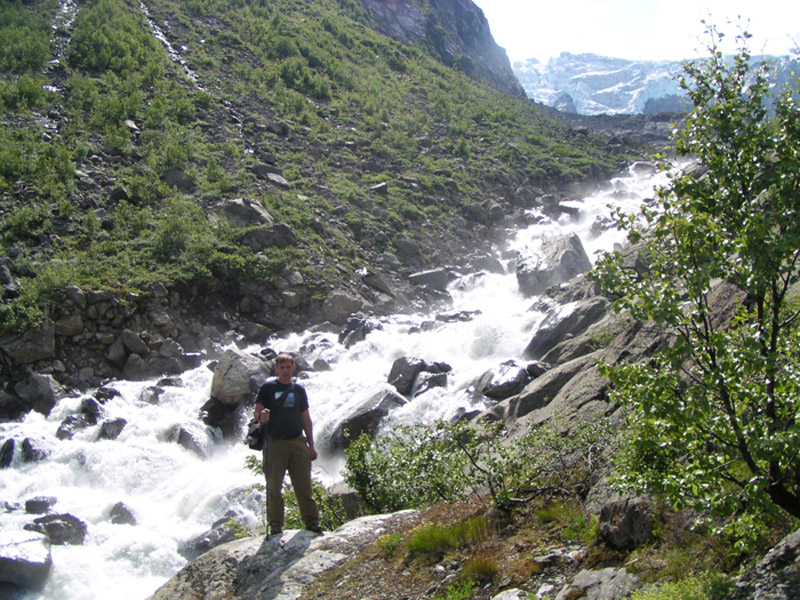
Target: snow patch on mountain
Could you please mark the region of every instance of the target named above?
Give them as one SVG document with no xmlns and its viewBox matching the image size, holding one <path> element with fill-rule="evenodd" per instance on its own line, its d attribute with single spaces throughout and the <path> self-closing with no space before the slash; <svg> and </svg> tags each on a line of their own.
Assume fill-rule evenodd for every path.
<svg viewBox="0 0 800 600">
<path fill-rule="evenodd" d="M 679 111 L 689 108 L 686 93 L 680 88 L 678 80 L 683 70 L 682 61 L 637 61 L 599 56 L 591 53 L 573 54 L 566 52 L 545 62 L 533 58 L 523 62 L 515 62 L 512 67 L 527 95 L 538 102 L 565 112 L 587 115 L 610 114 L 648 114 Z M 770 80 L 780 87 L 790 81 L 796 80 L 800 67 L 800 60 L 794 56 L 754 56 L 753 62 L 767 62 L 770 66 Z"/>
</svg>

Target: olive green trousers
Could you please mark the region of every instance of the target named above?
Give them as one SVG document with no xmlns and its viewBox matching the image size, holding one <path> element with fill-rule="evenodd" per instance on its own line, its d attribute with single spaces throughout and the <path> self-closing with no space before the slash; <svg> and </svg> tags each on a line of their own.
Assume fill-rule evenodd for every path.
<svg viewBox="0 0 800 600">
<path fill-rule="evenodd" d="M 287 471 L 297 500 L 301 518 L 305 527 L 319 523 L 320 516 L 317 504 L 313 497 L 311 478 L 311 453 L 304 436 L 289 440 L 267 437 L 266 447 L 267 511 L 270 531 L 282 530 L 284 523 L 284 502 L 282 490 L 284 477 Z"/>
</svg>

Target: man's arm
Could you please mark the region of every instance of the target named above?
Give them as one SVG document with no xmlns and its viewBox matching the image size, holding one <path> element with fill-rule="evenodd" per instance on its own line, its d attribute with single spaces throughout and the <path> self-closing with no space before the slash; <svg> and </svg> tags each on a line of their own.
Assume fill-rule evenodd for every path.
<svg viewBox="0 0 800 600">
<path fill-rule="evenodd" d="M 313 431 L 313 427 L 309 411 L 305 409 L 301 414 L 305 436 L 311 453 L 311 461 L 315 460 L 318 456 L 317 452 L 314 445 Z"/>
</svg>

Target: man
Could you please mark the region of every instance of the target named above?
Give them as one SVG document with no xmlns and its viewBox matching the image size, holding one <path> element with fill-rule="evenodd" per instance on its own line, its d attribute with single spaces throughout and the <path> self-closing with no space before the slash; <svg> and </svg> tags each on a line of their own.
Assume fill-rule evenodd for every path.
<svg viewBox="0 0 800 600">
<path fill-rule="evenodd" d="M 267 508 L 270 534 L 281 534 L 284 523 L 284 504 L 282 492 L 283 481 L 287 469 L 296 495 L 302 520 L 306 529 L 318 533 L 323 533 L 319 521 L 319 510 L 313 497 L 311 479 L 311 463 L 318 455 L 314 445 L 313 430 L 306 391 L 301 385 L 291 382 L 297 365 L 290 353 L 280 353 L 275 360 L 276 379 L 269 380 L 261 386 L 257 395 L 254 416 L 256 420 L 266 425 L 264 470 L 267 478 Z"/>
</svg>

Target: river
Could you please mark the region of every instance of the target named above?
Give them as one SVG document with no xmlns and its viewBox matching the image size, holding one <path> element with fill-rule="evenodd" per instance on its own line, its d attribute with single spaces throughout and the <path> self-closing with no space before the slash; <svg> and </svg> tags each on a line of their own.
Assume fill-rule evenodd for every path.
<svg viewBox="0 0 800 600">
<path fill-rule="evenodd" d="M 57 499 L 50 512 L 72 514 L 88 524 L 88 534 L 82 546 L 52 546 L 53 567 L 43 590 L 25 595 L 25 600 L 94 600 L 102 598 L 144 600 L 187 562 L 179 551 L 182 545 L 210 529 L 213 523 L 232 510 L 254 531 L 262 522 L 264 497 L 260 478 L 244 468 L 246 457 L 253 454 L 242 442 L 225 442 L 199 420 L 199 409 L 208 399 L 213 371 L 206 364 L 181 375 L 182 387 L 167 387 L 156 403 L 147 391 L 156 381 L 115 381 L 108 385 L 120 394 L 103 405 L 103 421 L 121 417 L 128 422 L 118 439 L 97 441 L 98 425 L 77 432 L 71 440 L 57 440 L 56 433 L 64 418 L 78 412 L 83 397 L 63 398 L 47 417 L 32 412 L 17 422 L 0 423 L 0 441 L 31 439 L 50 454 L 41 462 L 24 462 L 17 452 L 9 468 L 0 469 L 0 499 L 6 504 L 0 515 L 0 530 L 20 530 L 35 517 L 25 512 L 25 501 L 39 496 Z M 636 210 L 644 198 L 652 197 L 654 184 L 665 183 L 665 174 L 636 173 L 633 169 L 571 205 L 578 209 L 579 218 L 564 215 L 556 221 L 548 219 L 513 233 L 495 255 L 507 267 L 504 273 L 463 273 L 448 286 L 453 301 L 446 313 L 469 312 L 475 316 L 465 321 L 440 322 L 430 314 L 404 314 L 378 319 L 380 327 L 349 349 L 338 343 L 336 333 L 307 332 L 269 340 L 268 345 L 279 351 L 299 351 L 310 365 L 319 358 L 330 364 L 331 370 L 306 373 L 302 381 L 309 393 L 311 411 L 321 448 L 348 408 L 385 385 L 393 361 L 404 355 L 452 366 L 447 387 L 430 389 L 391 414 L 386 424 L 429 422 L 454 416 L 460 409 L 475 410 L 485 407 L 468 389 L 479 375 L 509 359 L 519 359 L 544 315 L 531 308 L 535 301 L 519 294 L 510 256 L 534 254 L 544 238 L 573 232 L 579 235 L 590 258 L 622 241 L 624 235 L 612 228 L 598 233 L 592 225 L 610 214 L 609 203 L 627 212 Z M 194 433 L 206 457 L 164 440 L 166 432 L 177 424 Z M 316 465 L 316 476 L 327 484 L 338 479 L 342 458 L 323 453 Z M 122 501 L 136 517 L 136 525 L 112 524 L 109 515 L 112 507 Z"/>
</svg>

